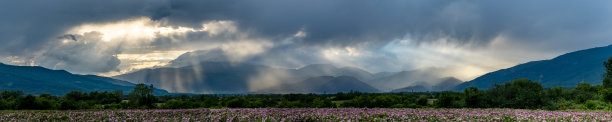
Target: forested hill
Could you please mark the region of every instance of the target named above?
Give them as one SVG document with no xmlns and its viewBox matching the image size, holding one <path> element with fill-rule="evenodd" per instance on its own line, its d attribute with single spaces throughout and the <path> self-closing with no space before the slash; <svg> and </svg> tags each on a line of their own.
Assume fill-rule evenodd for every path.
<svg viewBox="0 0 612 122">
<path fill-rule="evenodd" d="M 534 61 L 518 65 L 510 68 L 488 73 L 473 80 L 466 82 L 455 87 L 455 90 L 462 90 L 468 87 L 474 86 L 480 88 L 489 88 L 495 83 L 499 84 L 505 82 L 518 78 L 527 78 L 536 81 L 541 82 L 544 87 L 553 87 L 557 86 L 570 87 L 574 87 L 579 83 L 602 84 L 602 75 L 605 71 L 602 63 L 612 56 L 612 46 L 608 46 L 588 49 L 567 53 L 549 60 Z"/>
<path fill-rule="evenodd" d="M 0 63 L 0 90 L 17 90 L 22 91 L 27 94 L 44 94 L 44 93 L 56 95 L 62 95 L 74 90 L 87 92 L 94 91 L 110 91 L 121 90 L 126 93 L 130 91 L 134 88 L 135 84 L 128 82 L 105 77 L 90 75 L 76 75 L 63 70 L 53 70 L 35 66 L 13 66 Z M 168 91 L 157 89 L 153 92 L 158 95 L 168 94 Z"/>
</svg>

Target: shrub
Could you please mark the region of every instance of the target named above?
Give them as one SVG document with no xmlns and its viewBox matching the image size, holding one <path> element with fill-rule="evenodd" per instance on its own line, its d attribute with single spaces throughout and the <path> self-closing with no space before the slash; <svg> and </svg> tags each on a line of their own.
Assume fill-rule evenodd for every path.
<svg viewBox="0 0 612 122">
<path fill-rule="evenodd" d="M 607 104 L 605 102 L 596 100 L 589 100 L 585 102 L 584 106 L 586 109 L 595 110 L 601 110 L 607 108 Z"/>
</svg>

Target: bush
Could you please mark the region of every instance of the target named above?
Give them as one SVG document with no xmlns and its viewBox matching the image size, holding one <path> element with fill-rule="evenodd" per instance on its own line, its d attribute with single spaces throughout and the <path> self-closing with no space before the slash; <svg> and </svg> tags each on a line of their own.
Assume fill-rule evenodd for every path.
<svg viewBox="0 0 612 122">
<path fill-rule="evenodd" d="M 571 101 L 568 101 L 563 99 L 559 99 L 557 100 L 552 100 L 547 102 L 547 105 L 543 107 L 543 109 L 550 110 L 565 110 L 571 108 L 573 104 Z"/>
<path fill-rule="evenodd" d="M 335 104 L 331 102 L 331 100 L 323 98 L 315 98 L 312 102 L 309 107 L 314 108 L 333 108 L 337 106 Z"/>
<path fill-rule="evenodd" d="M 188 108 L 192 108 L 186 101 L 178 100 L 170 100 L 166 101 L 163 105 L 162 103 L 162 108 L 167 109 L 173 109 Z"/>
<path fill-rule="evenodd" d="M 392 105 L 391 108 L 404 108 L 407 106 L 403 104 L 394 104 L 396 105 Z"/>
<path fill-rule="evenodd" d="M 595 110 L 600 110 L 605 109 L 607 108 L 607 104 L 605 102 L 596 100 L 589 100 L 585 102 L 584 106 L 586 109 Z"/>
<path fill-rule="evenodd" d="M 239 108 L 246 107 L 248 103 L 248 102 L 245 98 L 241 97 L 234 97 L 234 98 L 227 101 L 226 106 L 232 108 Z"/>
</svg>

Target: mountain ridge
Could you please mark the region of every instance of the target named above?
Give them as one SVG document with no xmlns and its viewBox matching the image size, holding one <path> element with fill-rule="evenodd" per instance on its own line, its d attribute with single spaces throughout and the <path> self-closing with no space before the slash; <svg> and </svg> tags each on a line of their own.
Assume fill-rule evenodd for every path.
<svg viewBox="0 0 612 122">
<path fill-rule="evenodd" d="M 567 87 L 573 87 L 577 84 L 583 82 L 594 84 L 601 84 L 602 79 L 601 75 L 605 72 L 603 62 L 612 56 L 612 45 L 607 45 L 609 46 L 597 47 L 575 51 L 564 54 L 551 59 L 535 61 L 532 61 L 516 65 L 512 67 L 491 72 L 459 85 L 453 89 L 456 90 L 461 90 L 472 86 L 483 89 L 489 88 L 496 83 L 498 84 L 513 80 L 517 78 L 525 78 L 539 82 L 545 87 L 554 87 L 558 86 Z"/>
<path fill-rule="evenodd" d="M 193 65 L 176 68 L 169 67 L 152 69 L 147 69 L 130 73 L 114 76 L 115 78 L 133 82 L 140 81 L 153 84 L 169 91 L 183 93 L 241 93 L 264 92 L 273 92 L 266 88 L 276 89 L 281 85 L 296 83 L 315 77 L 324 76 L 348 76 L 345 74 L 354 74 L 363 75 L 367 77 L 371 76 L 371 73 L 361 70 L 356 70 L 349 68 L 338 68 L 332 65 L 324 64 L 318 64 L 305 66 L 297 69 L 291 69 L 275 68 L 263 65 L 250 64 L 246 63 L 242 64 L 235 64 L 227 62 L 201 62 Z M 361 82 L 358 77 L 356 81 Z M 321 91 L 310 91 L 313 92 L 323 92 Z M 366 91 L 376 91 L 368 89 Z M 268 84 L 264 86 L 259 84 Z M 252 86 L 259 86 L 255 88 Z"/>
<path fill-rule="evenodd" d="M 53 70 L 38 66 L 17 66 L 0 63 L 0 88 L 3 90 L 20 90 L 27 94 L 42 94 L 47 93 L 57 95 L 63 95 L 73 90 L 77 90 L 86 92 L 97 91 L 108 91 L 121 90 L 125 92 L 131 91 L 135 85 L 126 81 L 123 81 L 105 77 L 90 75 L 83 75 L 73 74 L 64 70 Z M 163 90 L 157 89 L 153 93 L 160 95 L 169 93 Z"/>
</svg>

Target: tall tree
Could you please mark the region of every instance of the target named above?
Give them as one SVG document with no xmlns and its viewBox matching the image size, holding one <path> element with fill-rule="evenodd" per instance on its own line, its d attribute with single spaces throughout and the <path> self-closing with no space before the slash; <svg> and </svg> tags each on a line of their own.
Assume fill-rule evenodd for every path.
<svg viewBox="0 0 612 122">
<path fill-rule="evenodd" d="M 36 102 L 36 97 L 32 95 L 26 95 L 28 96 L 19 99 L 18 102 L 18 109 L 36 109 L 38 108 L 38 104 Z"/>
<path fill-rule="evenodd" d="M 482 107 L 483 107 L 483 93 L 476 87 L 470 87 L 465 89 L 464 90 L 464 101 L 467 107 L 475 108 Z"/>
<path fill-rule="evenodd" d="M 438 98 L 435 103 L 438 107 L 447 108 L 451 108 L 456 106 L 453 106 L 453 102 L 456 100 L 456 96 L 452 93 L 454 92 L 446 91 L 445 92 L 441 92 L 438 96 Z"/>
<path fill-rule="evenodd" d="M 154 108 L 155 106 L 154 107 L 155 100 L 156 100 L 154 95 L 153 94 L 153 85 L 150 85 L 150 87 L 148 87 L 144 84 L 140 83 L 141 84 L 137 84 L 133 90 L 128 94 L 129 102 L 130 103 L 139 107 L 143 107 L 142 106 L 149 108 Z"/>
<path fill-rule="evenodd" d="M 606 88 L 612 88 L 612 57 L 610 57 L 607 62 L 606 60 L 603 64 L 606 70 L 606 72 L 603 76 L 603 86 Z"/>
</svg>

